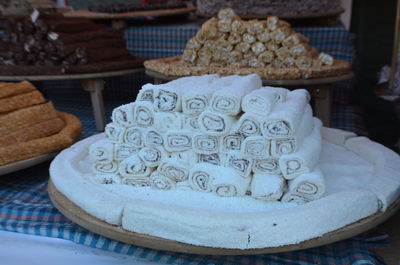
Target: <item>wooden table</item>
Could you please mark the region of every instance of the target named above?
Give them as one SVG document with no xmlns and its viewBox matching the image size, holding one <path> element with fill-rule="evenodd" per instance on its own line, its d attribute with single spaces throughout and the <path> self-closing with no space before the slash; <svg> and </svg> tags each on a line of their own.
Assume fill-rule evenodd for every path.
<svg viewBox="0 0 400 265">
<path fill-rule="evenodd" d="M 90 92 L 93 111 L 97 130 L 101 131 L 104 130 L 106 121 L 104 107 L 102 92 L 105 86 L 105 82 L 104 78 L 109 77 L 119 76 L 136 73 L 144 70 L 140 68 L 123 70 L 114 71 L 97 73 L 81 74 L 66 74 L 54 75 L 18 76 L 0 76 L 0 80 L 5 81 L 20 81 L 24 80 L 33 81 L 39 81 L 62 80 L 80 80 L 82 86 L 84 90 Z"/>
<path fill-rule="evenodd" d="M 314 110 L 315 116 L 319 118 L 323 123 L 324 127 L 330 127 L 331 117 L 331 106 L 332 102 L 331 93 L 331 89 L 333 84 L 338 82 L 352 79 L 355 75 L 353 73 L 349 73 L 344 75 L 332 77 L 318 78 L 310 79 L 288 80 L 271 80 L 263 79 L 263 85 L 268 86 L 296 87 L 303 87 L 308 89 L 311 95 L 314 100 Z M 154 81 L 157 85 L 166 81 L 170 81 L 181 77 L 179 76 L 167 76 L 160 73 L 145 69 L 146 74 L 154 78 Z"/>
</svg>

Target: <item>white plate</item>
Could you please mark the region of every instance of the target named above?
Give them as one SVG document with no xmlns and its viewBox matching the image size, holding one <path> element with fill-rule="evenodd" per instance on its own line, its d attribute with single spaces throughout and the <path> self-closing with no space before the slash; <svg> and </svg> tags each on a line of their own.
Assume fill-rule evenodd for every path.
<svg viewBox="0 0 400 265">
<path fill-rule="evenodd" d="M 3 175 L 21 170 L 47 161 L 55 157 L 58 153 L 59 152 L 55 152 L 47 154 L 46 154 L 31 158 L 24 160 L 19 161 L 1 166 L 0 167 L 0 176 Z"/>
</svg>

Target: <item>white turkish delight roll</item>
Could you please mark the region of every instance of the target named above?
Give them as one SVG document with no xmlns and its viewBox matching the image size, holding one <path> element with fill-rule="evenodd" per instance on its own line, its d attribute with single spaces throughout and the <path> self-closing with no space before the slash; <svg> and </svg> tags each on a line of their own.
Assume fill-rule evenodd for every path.
<svg viewBox="0 0 400 265">
<path fill-rule="evenodd" d="M 211 183 L 211 187 L 212 193 L 222 197 L 235 197 L 244 196 L 250 184 L 251 178 L 244 178 L 236 171 L 232 168 L 229 168 L 220 166 L 216 166 L 215 170 L 213 171 L 213 175 Z"/>
<path fill-rule="evenodd" d="M 135 124 L 141 127 L 149 127 L 153 125 L 154 123 L 154 117 L 153 106 L 151 102 L 145 101 L 135 102 L 134 112 L 134 116 Z"/>
<path fill-rule="evenodd" d="M 144 139 L 143 131 L 141 128 L 137 127 L 132 127 L 127 129 L 125 134 L 124 137 L 124 143 L 128 144 L 132 146 L 137 149 L 143 147 L 144 145 Z"/>
<path fill-rule="evenodd" d="M 319 160 L 322 148 L 321 130 L 322 124 L 318 119 L 315 119 L 314 128 L 311 134 L 305 138 L 303 142 L 298 151 L 291 154 L 281 156 L 279 160 L 280 167 L 285 178 L 290 180 L 295 178 L 301 174 L 313 171 Z"/>
<path fill-rule="evenodd" d="M 186 130 L 198 131 L 199 130 L 198 121 L 198 117 L 191 117 L 186 115 L 182 115 L 182 118 L 183 124 L 182 128 Z"/>
<path fill-rule="evenodd" d="M 169 83 L 165 84 L 156 86 L 154 90 L 154 100 L 153 104 L 155 112 L 156 111 L 164 111 L 168 112 L 179 111 L 181 110 L 181 91 L 175 87 L 171 86 L 173 85 L 168 85 Z"/>
<path fill-rule="evenodd" d="M 136 149 L 134 146 L 127 144 L 116 144 L 114 150 L 114 159 L 118 161 L 121 161 L 128 157 L 133 153 L 137 151 L 137 147 Z"/>
<path fill-rule="evenodd" d="M 223 153 L 227 153 L 231 151 L 241 151 L 242 142 L 243 142 L 245 138 L 244 137 L 241 133 L 231 133 L 233 134 L 228 134 L 226 135 L 221 137 L 221 141 L 220 146 L 221 146 L 220 151 Z"/>
<path fill-rule="evenodd" d="M 216 113 L 212 111 L 206 110 L 199 116 L 198 121 L 199 127 L 202 132 L 213 136 L 219 136 L 226 135 L 230 130 L 233 124 L 234 124 L 235 118 L 221 113 Z"/>
<path fill-rule="evenodd" d="M 150 185 L 149 182 L 149 177 L 136 177 L 132 178 L 123 178 L 122 180 L 122 184 L 124 184 L 136 187 L 148 187 Z"/>
<path fill-rule="evenodd" d="M 198 163 L 190 169 L 188 182 L 191 188 L 198 191 L 208 192 L 212 191 L 211 187 L 214 176 L 216 170 L 220 168 L 215 165 L 211 165 L 207 163 Z"/>
<path fill-rule="evenodd" d="M 305 173 L 300 175 L 296 178 L 288 181 L 288 191 L 282 196 L 282 201 L 287 202 L 296 202 L 300 204 L 309 202 L 320 198 L 324 194 L 326 189 L 324 177 L 319 167 L 317 167 L 311 172 Z"/>
<path fill-rule="evenodd" d="M 277 158 L 269 157 L 268 158 L 257 160 L 259 159 L 255 159 L 253 163 L 252 171 L 256 174 L 279 175 L 281 174 L 281 170 L 279 166 L 279 161 Z"/>
<path fill-rule="evenodd" d="M 268 140 L 261 136 L 250 136 L 245 139 L 243 143 L 242 151 L 244 154 L 249 156 L 254 159 L 264 159 L 270 156 L 270 143 Z"/>
<path fill-rule="evenodd" d="M 193 116 L 194 115 L 200 115 L 200 113 L 204 111 L 209 105 L 209 101 L 211 97 L 214 90 L 206 87 L 202 89 L 189 90 L 185 92 L 182 96 L 182 110 L 184 114 Z"/>
<path fill-rule="evenodd" d="M 176 113 L 158 112 L 159 113 L 155 113 L 155 122 L 154 126 L 160 133 L 164 133 L 172 129 L 181 129 L 183 125 L 183 122 L 182 117 L 180 113 Z"/>
<path fill-rule="evenodd" d="M 296 151 L 296 141 L 294 138 L 290 137 L 291 138 L 276 139 L 270 140 L 270 148 L 271 156 L 279 158 L 283 155 L 290 154 Z"/>
<path fill-rule="evenodd" d="M 287 95 L 290 91 L 288 89 L 279 87 L 267 87 L 270 89 L 275 92 L 276 97 L 276 101 L 279 102 L 284 102 L 286 99 Z"/>
<path fill-rule="evenodd" d="M 105 139 L 103 139 L 92 144 L 89 149 L 89 154 L 90 158 L 96 161 L 103 163 L 112 162 L 114 158 L 114 144 Z"/>
<path fill-rule="evenodd" d="M 250 175 L 253 163 L 253 160 L 247 156 L 237 152 L 230 152 L 232 153 L 228 153 L 227 157 L 223 163 L 223 165 L 227 167 L 232 168 L 242 176 L 242 177 L 246 178 L 250 177 Z"/>
<path fill-rule="evenodd" d="M 165 134 L 164 141 L 164 148 L 169 152 L 173 152 L 184 151 L 192 148 L 192 138 L 193 132 L 189 130 L 170 130 Z"/>
<path fill-rule="evenodd" d="M 111 118 L 113 123 L 116 125 L 125 127 L 129 127 L 133 125 L 134 123 L 134 111 L 133 111 L 135 103 L 132 103 L 124 105 L 118 107 L 113 110 Z"/>
<path fill-rule="evenodd" d="M 268 139 L 281 139 L 287 137 L 293 136 L 298 128 L 307 105 L 309 100 L 309 93 L 304 89 L 297 89 L 287 94 L 286 101 L 276 104 L 274 109 L 263 122 L 261 128 L 262 135 Z"/>
<path fill-rule="evenodd" d="M 254 74 L 243 77 L 237 76 L 230 76 L 221 78 L 216 80 L 212 83 L 212 87 L 217 88 L 217 90 L 213 95 L 211 99 L 210 106 L 214 111 L 222 113 L 228 115 L 237 115 L 241 110 L 241 101 L 244 95 L 256 89 L 260 88 L 262 83 L 260 78 L 257 74 Z"/>
<path fill-rule="evenodd" d="M 286 181 L 279 175 L 255 174 L 254 173 L 251 183 L 250 189 L 252 197 L 256 199 L 268 201 L 277 201 L 281 198 L 286 187 Z"/>
<path fill-rule="evenodd" d="M 163 157 L 167 156 L 166 155 L 165 152 L 163 155 L 163 152 L 159 149 L 155 147 L 143 147 L 138 153 L 138 155 L 148 167 L 157 167 L 160 163 Z"/>
<path fill-rule="evenodd" d="M 144 145 L 148 147 L 164 148 L 164 139 L 162 135 L 156 130 L 153 128 L 149 128 L 145 131 L 144 136 Z"/>
<path fill-rule="evenodd" d="M 249 113 L 244 113 L 239 119 L 239 120 L 236 125 L 234 131 L 243 135 L 246 137 L 252 136 L 256 136 L 261 135 L 261 120 L 259 116 Z"/>
<path fill-rule="evenodd" d="M 152 188 L 156 189 L 167 190 L 171 190 L 176 188 L 176 181 L 168 177 L 157 171 L 154 171 L 150 176 L 149 183 Z"/>
<path fill-rule="evenodd" d="M 150 175 L 151 171 L 151 169 L 147 166 L 145 164 L 135 152 L 121 162 L 119 166 L 119 173 L 123 178 L 142 177 L 146 177 Z"/>
<path fill-rule="evenodd" d="M 187 180 L 188 178 L 189 171 L 187 167 L 183 164 L 176 161 L 172 159 L 168 158 L 169 159 L 162 160 L 157 170 L 158 171 L 167 177 L 175 181 L 179 182 Z"/>
<path fill-rule="evenodd" d="M 114 161 L 110 162 L 103 162 L 105 163 L 99 162 L 95 162 L 93 165 L 93 172 L 94 174 L 109 175 L 117 172 L 118 170 L 118 163 Z"/>
<path fill-rule="evenodd" d="M 198 158 L 198 162 L 201 163 L 206 163 L 216 165 L 220 165 L 222 164 L 224 160 L 221 154 L 215 153 L 213 154 L 199 154 Z"/>
<path fill-rule="evenodd" d="M 142 87 L 138 94 L 136 98 L 136 102 L 141 101 L 147 101 L 153 103 L 154 101 L 154 86 L 152 85 L 148 85 L 149 84 L 142 86 Z"/>
<path fill-rule="evenodd" d="M 112 123 L 110 123 L 106 125 L 105 129 L 105 133 L 106 137 L 110 142 L 115 143 L 122 143 L 123 141 L 126 129 L 123 127 L 116 125 Z"/>
<path fill-rule="evenodd" d="M 195 153 L 202 154 L 210 154 L 217 153 L 219 150 L 219 141 L 218 137 L 200 133 L 198 133 L 193 135 L 193 150 Z"/>
<path fill-rule="evenodd" d="M 197 154 L 192 150 L 186 150 L 188 151 L 178 152 L 172 152 L 170 158 L 180 163 L 184 164 L 189 167 L 191 167 L 197 163 L 198 163 L 198 154 Z"/>
<path fill-rule="evenodd" d="M 96 183 L 101 184 L 121 184 L 121 178 L 119 175 L 115 174 L 108 174 L 110 175 L 104 174 L 106 175 L 101 174 L 97 174 L 92 176 L 92 180 Z"/>
<path fill-rule="evenodd" d="M 263 87 L 253 91 L 245 96 L 242 101 L 242 107 L 243 111 L 257 115 L 265 116 L 269 114 L 275 105 L 277 101 L 276 99 L 278 96 L 273 89 L 271 89 L 268 87 Z"/>
</svg>

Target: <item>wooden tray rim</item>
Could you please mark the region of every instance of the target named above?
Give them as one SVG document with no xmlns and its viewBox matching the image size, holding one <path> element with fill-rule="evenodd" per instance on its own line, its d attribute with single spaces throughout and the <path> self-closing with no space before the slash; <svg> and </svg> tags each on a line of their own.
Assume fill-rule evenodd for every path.
<svg viewBox="0 0 400 265">
<path fill-rule="evenodd" d="M 107 223 L 87 213 L 82 209 L 71 201 L 60 192 L 59 192 L 49 178 L 48 189 L 49 197 L 57 209 L 69 219 L 79 225 L 93 232 L 109 238 L 129 244 L 159 250 L 176 252 L 190 254 L 213 255 L 236 255 L 265 254 L 292 251 L 316 247 L 332 243 L 349 238 L 366 231 L 385 221 L 397 211 L 400 207 L 400 197 L 395 200 L 385 212 L 379 212 L 336 230 L 325 234 L 323 236 L 311 239 L 295 244 L 276 247 L 272 247 L 253 249 L 244 249 L 246 250 L 197 246 L 157 237 L 137 233 L 125 230 L 118 226 Z"/>
</svg>

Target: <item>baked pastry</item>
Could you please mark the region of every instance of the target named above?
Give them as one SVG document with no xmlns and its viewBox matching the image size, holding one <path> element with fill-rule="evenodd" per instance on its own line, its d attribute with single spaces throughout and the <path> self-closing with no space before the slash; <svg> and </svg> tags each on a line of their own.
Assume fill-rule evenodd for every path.
<svg viewBox="0 0 400 265">
<path fill-rule="evenodd" d="M 276 15 L 282 17 L 291 17 L 295 16 L 305 17 L 320 16 L 326 14 L 339 13 L 343 10 L 339 0 L 283 0 L 279 1 L 271 0 L 242 1 L 238 0 L 197 0 L 197 10 L 199 14 L 207 16 L 214 16 L 217 12 L 219 10 L 226 8 L 232 8 L 239 16 L 257 16 Z"/>
<path fill-rule="evenodd" d="M 349 72 L 349 62 L 337 60 L 325 53 L 318 53 L 315 48 L 311 47 L 307 38 L 301 34 L 294 31 L 288 23 L 272 15 L 265 20 L 256 20 L 246 21 L 242 20 L 230 9 L 225 9 L 218 12 L 218 17 L 214 17 L 205 22 L 194 37 L 189 40 L 181 58 L 175 57 L 146 61 L 145 65 L 146 69 L 170 76 L 179 76 L 196 75 L 217 73 L 223 75 L 239 74 L 243 75 L 255 73 L 266 79 L 303 79 L 341 75 Z"/>
<path fill-rule="evenodd" d="M 81 127 L 80 121 L 74 116 L 56 111 L 52 103 L 46 101 L 42 94 L 29 82 L 24 81 L 19 83 L 0 83 L 0 165 L 2 165 L 29 158 L 48 153 L 58 151 L 70 145 L 79 138 Z"/>
<path fill-rule="evenodd" d="M 5 33 L 0 40 L 0 74 L 5 75 L 50 75 L 68 73 L 81 73 L 100 72 L 141 67 L 142 59 L 129 54 L 121 31 L 107 29 L 104 25 L 94 23 L 89 20 L 81 18 L 67 18 L 60 15 L 54 15 L 40 14 L 39 18 L 33 21 L 30 17 L 24 18 L 11 18 L 6 22 Z"/>
</svg>

